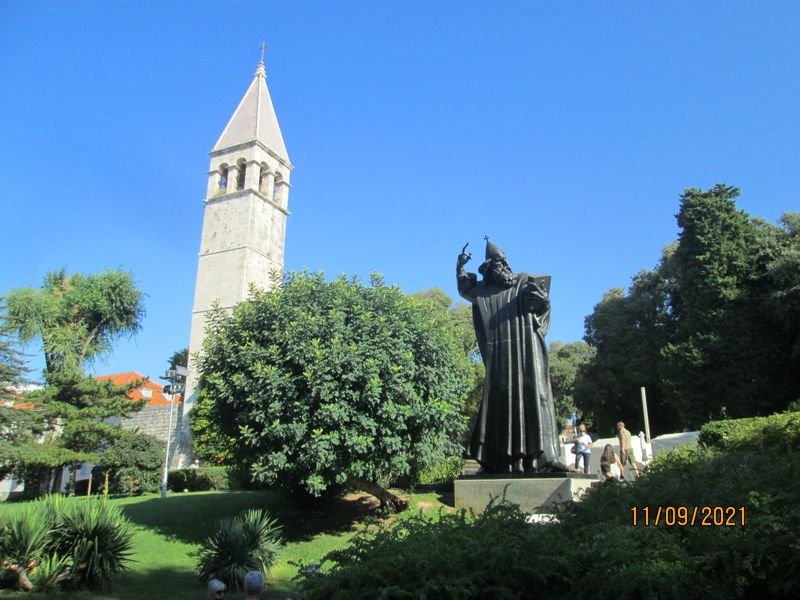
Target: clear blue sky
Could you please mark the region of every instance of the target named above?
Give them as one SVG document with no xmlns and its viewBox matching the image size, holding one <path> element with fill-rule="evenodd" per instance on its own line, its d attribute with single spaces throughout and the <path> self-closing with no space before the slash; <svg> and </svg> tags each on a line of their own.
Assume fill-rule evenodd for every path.
<svg viewBox="0 0 800 600">
<path fill-rule="evenodd" d="M 286 245 L 286 267 L 367 276 L 376 270 L 408 292 L 438 286 L 455 298 L 454 260 L 465 241 L 480 259 L 485 233 L 506 251 L 513 270 L 552 274 L 554 313 L 550 341 L 581 339 L 584 318 L 610 287 L 627 287 L 634 272 L 655 266 L 662 248 L 678 235 L 674 217 L 682 189 L 724 182 L 741 187 L 740 208 L 775 222 L 783 212 L 800 209 L 796 185 L 800 154 L 800 5 L 795 2 L 280 2 L 35 2 L 6 0 L 0 4 L 0 178 L 4 183 L 1 205 L 4 256 L 0 264 L 0 295 L 15 287 L 39 284 L 47 271 L 61 266 L 87 273 L 120 266 L 132 271 L 147 297 L 144 330 L 94 367 L 96 373 L 136 370 L 156 378 L 173 351 L 187 345 L 210 151 L 253 77 L 262 39 L 268 43 L 268 83 L 294 169 Z"/>
</svg>

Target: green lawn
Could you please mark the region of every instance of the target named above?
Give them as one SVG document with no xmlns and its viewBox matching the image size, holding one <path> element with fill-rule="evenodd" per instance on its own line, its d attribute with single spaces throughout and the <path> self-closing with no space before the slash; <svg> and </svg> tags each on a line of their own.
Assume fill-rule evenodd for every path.
<svg viewBox="0 0 800 600">
<path fill-rule="evenodd" d="M 289 561 L 316 562 L 331 550 L 343 547 L 364 518 L 374 513 L 375 505 L 370 496 L 354 495 L 333 502 L 323 508 L 303 508 L 296 506 L 274 491 L 256 492 L 220 492 L 173 494 L 163 501 L 156 495 L 112 500 L 123 508 L 135 528 L 133 565 L 131 570 L 115 579 L 112 588 L 101 593 L 76 592 L 69 597 L 91 600 L 175 600 L 204 598 L 203 589 L 194 573 L 195 559 L 193 555 L 219 518 L 251 508 L 266 508 L 282 525 L 286 546 L 269 575 L 266 598 L 282 600 L 292 596 L 294 589 L 292 580 L 297 570 Z M 442 504 L 440 495 L 434 493 L 411 495 L 411 510 L 437 510 Z M 0 503 L 0 518 L 24 508 L 28 503 Z M 41 599 L 40 595 L 0 590 L 0 598 L 18 598 Z M 243 598 L 243 594 L 228 594 L 228 600 Z"/>
</svg>

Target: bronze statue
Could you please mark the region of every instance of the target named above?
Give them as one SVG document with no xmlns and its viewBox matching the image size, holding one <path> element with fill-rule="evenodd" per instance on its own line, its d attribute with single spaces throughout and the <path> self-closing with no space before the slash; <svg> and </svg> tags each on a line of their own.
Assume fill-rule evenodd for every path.
<svg viewBox="0 0 800 600">
<path fill-rule="evenodd" d="M 562 472 L 569 470 L 560 460 L 558 431 L 550 382 L 547 346 L 544 338 L 550 326 L 550 276 L 536 276 L 526 273 L 512 273 L 502 250 L 486 238 L 485 260 L 478 269 L 483 278 L 479 283 L 476 274 L 466 272 L 463 267 L 471 258 L 465 245 L 457 261 L 457 281 L 459 294 L 473 304 L 473 321 L 480 351 L 486 370 L 484 392 L 470 442 L 470 453 L 488 473 Z"/>
</svg>

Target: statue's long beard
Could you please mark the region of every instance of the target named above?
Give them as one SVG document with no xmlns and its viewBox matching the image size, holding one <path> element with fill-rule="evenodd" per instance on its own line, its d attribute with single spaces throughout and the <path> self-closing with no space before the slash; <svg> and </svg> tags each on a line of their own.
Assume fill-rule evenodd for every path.
<svg viewBox="0 0 800 600">
<path fill-rule="evenodd" d="M 495 283 L 496 284 L 502 287 L 506 287 L 507 288 L 513 286 L 516 280 L 514 273 L 510 269 L 504 268 L 494 269 L 492 272 L 492 278 Z"/>
</svg>

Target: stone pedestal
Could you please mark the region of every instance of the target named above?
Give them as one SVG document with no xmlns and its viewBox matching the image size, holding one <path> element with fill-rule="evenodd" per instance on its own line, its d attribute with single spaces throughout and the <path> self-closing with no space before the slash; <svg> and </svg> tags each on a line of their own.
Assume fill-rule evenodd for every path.
<svg viewBox="0 0 800 600">
<path fill-rule="evenodd" d="M 464 476 L 454 481 L 455 493 L 455 507 L 469 509 L 477 514 L 483 512 L 492 498 L 503 498 L 520 506 L 524 513 L 550 513 L 556 503 L 577 500 L 592 484 L 598 480 L 598 476 L 579 473 L 556 473 L 558 474 L 492 475 L 485 474 Z"/>
</svg>

